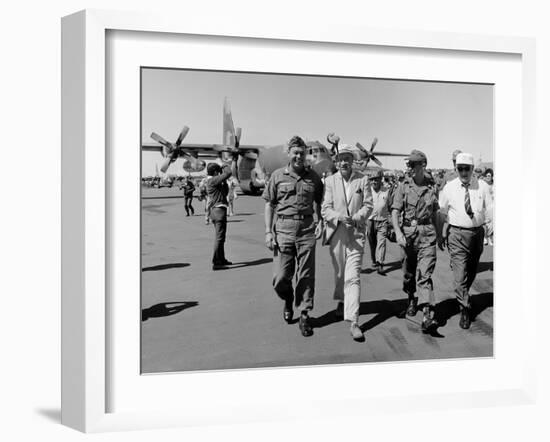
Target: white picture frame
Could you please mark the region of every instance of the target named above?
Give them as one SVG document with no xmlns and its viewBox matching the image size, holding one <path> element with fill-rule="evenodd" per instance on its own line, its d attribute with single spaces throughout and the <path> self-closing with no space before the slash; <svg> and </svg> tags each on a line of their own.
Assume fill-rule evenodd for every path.
<svg viewBox="0 0 550 442">
<path fill-rule="evenodd" d="M 294 26 L 290 23 L 212 22 L 198 19 L 184 24 L 178 18 L 123 12 L 87 10 L 63 18 L 62 25 L 62 339 L 62 424 L 86 432 L 207 424 L 214 419 L 218 422 L 243 422 L 294 417 L 292 411 L 275 407 L 258 412 L 249 396 L 235 406 L 239 413 L 211 416 L 198 406 L 195 413 L 176 408 L 109 412 L 109 392 L 112 387 L 108 374 L 112 356 L 108 338 L 111 320 L 108 300 L 109 280 L 109 205 L 106 139 L 106 95 L 108 88 L 106 76 L 106 36 L 108 31 L 147 32 L 177 35 L 197 35 L 230 38 L 284 41 L 286 46 L 301 42 L 338 45 L 343 50 L 348 46 L 366 45 L 381 48 L 426 49 L 475 53 L 479 58 L 486 54 L 507 54 L 521 57 L 521 121 L 515 121 L 521 128 L 521 153 L 524 169 L 535 159 L 534 133 L 535 83 L 535 42 L 527 38 L 381 30 L 340 26 Z M 413 403 L 416 409 L 424 409 L 533 403 L 536 391 L 535 364 L 535 322 L 531 320 L 521 323 L 525 346 L 519 356 L 523 368 L 520 376 L 501 388 L 450 393 L 405 396 L 391 394 L 377 398 L 376 404 L 361 406 L 361 413 L 404 411 Z M 359 397 L 343 397 L 336 399 L 312 399 L 313 415 L 335 415 L 334 404 L 339 404 L 337 414 L 350 413 Z M 524 316 L 529 305 L 535 305 L 537 293 L 534 279 L 520 278 L 521 296 L 517 303 Z M 535 206 L 536 194 L 525 189 L 521 191 L 522 204 Z M 243 383 L 248 375 L 245 371 L 231 374 L 232 382 Z M 521 245 L 522 258 L 534 253 L 527 242 Z M 331 370 L 346 370 L 346 375 L 361 370 L 361 365 L 349 368 L 335 367 Z"/>
</svg>

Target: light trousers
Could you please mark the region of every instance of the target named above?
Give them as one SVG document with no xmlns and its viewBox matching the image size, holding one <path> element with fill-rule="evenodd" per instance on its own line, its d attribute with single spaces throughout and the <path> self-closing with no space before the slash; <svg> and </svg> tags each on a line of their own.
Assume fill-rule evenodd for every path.
<svg viewBox="0 0 550 442">
<path fill-rule="evenodd" d="M 344 319 L 353 322 L 357 322 L 359 317 L 361 286 L 360 285 L 360 276 L 364 245 L 364 235 L 355 229 L 346 229 L 344 225 L 340 224 L 330 240 L 329 250 L 334 270 L 335 282 L 335 286 L 333 295 L 334 299 L 344 303 Z"/>
</svg>

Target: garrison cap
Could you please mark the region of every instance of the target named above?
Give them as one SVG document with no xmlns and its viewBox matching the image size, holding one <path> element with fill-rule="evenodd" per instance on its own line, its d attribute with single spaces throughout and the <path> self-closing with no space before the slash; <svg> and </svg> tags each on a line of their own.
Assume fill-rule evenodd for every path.
<svg viewBox="0 0 550 442">
<path fill-rule="evenodd" d="M 289 151 L 292 147 L 301 147 L 306 148 L 307 146 L 305 142 L 301 137 L 296 135 L 291 138 L 288 143 L 288 147 Z"/>
<path fill-rule="evenodd" d="M 422 152 L 418 150 L 415 149 L 411 151 L 411 153 L 407 159 L 408 162 L 423 162 L 427 165 L 427 159 L 426 155 Z"/>
</svg>

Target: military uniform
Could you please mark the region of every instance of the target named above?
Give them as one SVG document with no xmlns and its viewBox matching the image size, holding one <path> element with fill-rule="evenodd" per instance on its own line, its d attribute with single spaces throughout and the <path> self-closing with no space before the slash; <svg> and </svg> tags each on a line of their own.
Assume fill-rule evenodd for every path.
<svg viewBox="0 0 550 442">
<path fill-rule="evenodd" d="M 303 311 L 312 311 L 314 300 L 315 270 L 315 251 L 316 239 L 315 234 L 316 224 L 313 217 L 314 211 L 314 203 L 321 204 L 323 195 L 323 184 L 316 172 L 309 168 L 305 168 L 302 174 L 298 174 L 288 166 L 275 170 L 271 176 L 268 184 L 264 190 L 263 197 L 271 206 L 275 212 L 276 220 L 274 230 L 274 237 L 279 253 L 274 273 L 273 286 L 278 296 L 287 302 L 293 302 Z M 292 281 L 296 271 L 296 286 L 293 290 Z"/>
<path fill-rule="evenodd" d="M 402 230 L 406 240 L 406 245 L 404 249 L 403 270 L 403 289 L 411 300 L 418 286 L 418 305 L 427 304 L 431 306 L 435 305 L 432 277 L 436 262 L 436 247 L 437 239 L 435 226 L 433 222 L 434 216 L 438 209 L 438 203 L 437 192 L 433 184 L 429 184 L 426 178 L 422 184 L 417 186 L 412 177 L 407 177 L 401 185 L 397 188 L 392 205 L 392 210 L 397 210 L 402 218 Z"/>
</svg>

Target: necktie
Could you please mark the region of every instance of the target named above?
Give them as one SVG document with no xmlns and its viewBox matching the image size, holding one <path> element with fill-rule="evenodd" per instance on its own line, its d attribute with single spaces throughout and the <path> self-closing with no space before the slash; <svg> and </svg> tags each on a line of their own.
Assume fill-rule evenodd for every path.
<svg viewBox="0 0 550 442">
<path fill-rule="evenodd" d="M 463 183 L 462 185 L 465 189 L 465 196 L 464 200 L 465 210 L 467 214 L 470 218 L 473 218 L 474 214 L 471 205 L 471 203 L 468 188 L 471 184 L 465 184 Z"/>
</svg>

